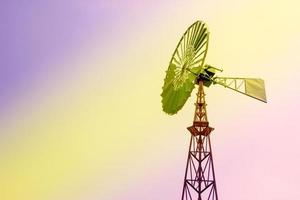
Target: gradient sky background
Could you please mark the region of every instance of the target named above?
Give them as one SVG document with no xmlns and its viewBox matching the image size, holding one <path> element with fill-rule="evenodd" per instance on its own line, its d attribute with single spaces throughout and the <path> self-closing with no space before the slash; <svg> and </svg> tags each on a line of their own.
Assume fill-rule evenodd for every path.
<svg viewBox="0 0 300 200">
<path fill-rule="evenodd" d="M 300 199 L 299 183 L 300 177 L 300 130 L 299 126 L 300 70 L 300 22 L 299 1 L 295 0 L 196 0 L 181 1 L 177 0 L 136 0 L 86 1 L 82 0 L 14 1 L 3 0 L 0 4 L 0 186 L 0 200 L 170 200 L 180 199 L 181 195 L 189 138 L 186 129 L 192 122 L 194 109 L 195 94 L 176 116 L 168 116 L 161 111 L 160 94 L 167 66 L 174 49 L 186 28 L 196 20 L 204 20 L 210 29 L 210 44 L 206 62 L 224 69 L 223 76 L 259 77 L 265 80 L 268 104 L 262 103 L 218 86 L 206 90 L 210 124 L 215 128 L 212 137 L 215 169 L 220 200 L 273 200 Z"/>
</svg>

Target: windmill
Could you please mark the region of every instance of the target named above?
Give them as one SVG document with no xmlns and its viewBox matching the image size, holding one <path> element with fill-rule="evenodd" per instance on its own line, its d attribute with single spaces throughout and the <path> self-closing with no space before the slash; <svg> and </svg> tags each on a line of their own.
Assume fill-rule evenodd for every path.
<svg viewBox="0 0 300 200">
<path fill-rule="evenodd" d="M 264 83 L 263 79 L 253 78 L 221 77 L 216 76 L 216 72 L 222 72 L 222 70 L 205 63 L 209 40 L 209 33 L 206 24 L 201 21 L 195 21 L 186 31 L 181 38 L 171 58 L 164 82 L 162 94 L 162 107 L 164 112 L 171 115 L 176 114 L 183 106 L 190 96 L 192 91 L 197 84 L 198 86 L 197 99 L 195 105 L 196 106 L 194 115 L 193 124 L 187 128 L 191 135 L 188 155 L 184 179 L 182 195 L 181 200 L 218 200 L 216 182 L 212 154 L 210 135 L 214 128 L 210 127 L 207 117 L 205 96 L 204 91 L 204 86 L 207 87 L 217 84 L 266 103 L 266 97 Z"/>
</svg>

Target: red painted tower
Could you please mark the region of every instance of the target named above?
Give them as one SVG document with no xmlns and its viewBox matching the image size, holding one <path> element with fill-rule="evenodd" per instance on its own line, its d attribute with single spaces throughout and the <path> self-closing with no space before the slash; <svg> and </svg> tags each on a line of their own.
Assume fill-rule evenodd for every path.
<svg viewBox="0 0 300 200">
<path fill-rule="evenodd" d="M 211 148 L 210 135 L 214 129 L 210 126 L 207 117 L 205 97 L 203 85 L 203 81 L 199 81 L 199 89 L 197 95 L 197 100 L 195 104 L 196 107 L 194 117 L 193 125 L 187 128 L 191 134 L 191 136 L 188 155 L 183 188 L 182 196 L 181 200 L 218 200 L 217 190 L 215 176 L 212 154 Z"/>
</svg>

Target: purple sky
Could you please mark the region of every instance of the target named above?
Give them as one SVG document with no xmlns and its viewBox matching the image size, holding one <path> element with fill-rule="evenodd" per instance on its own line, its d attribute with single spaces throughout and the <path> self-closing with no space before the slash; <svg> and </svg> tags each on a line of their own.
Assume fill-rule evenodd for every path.
<svg viewBox="0 0 300 200">
<path fill-rule="evenodd" d="M 4 1 L 0 7 L 0 41 L 1 45 L 0 50 L 0 107 L 2 110 L 13 104 L 14 101 L 21 98 L 33 88 L 37 83 L 41 88 L 44 81 L 51 79 L 55 79 L 55 74 L 60 73 L 62 66 L 58 64 L 64 61 L 66 57 L 71 57 L 77 54 L 89 53 L 87 52 L 81 52 L 81 46 L 90 42 L 96 38 L 98 46 L 103 46 L 103 49 L 110 48 L 109 41 L 116 41 L 122 32 L 120 30 L 124 29 L 128 30 L 132 29 L 130 22 L 140 20 L 135 17 L 142 9 L 148 5 L 147 3 L 134 0 L 134 7 L 126 1 L 89 1 L 87 2 L 79 0 L 57 0 L 45 1 L 32 0 L 28 1 Z"/>
<path fill-rule="evenodd" d="M 106 18 L 95 17 L 95 15 L 110 15 L 109 11 L 105 10 L 98 6 L 97 8 L 93 7 L 93 3 L 84 3 L 81 1 L 75 0 L 59 1 L 61 0 L 45 1 L 32 1 L 7 1 L 0 6 L 0 32 L 1 30 L 0 41 L 1 45 L 0 50 L 0 91 L 1 95 L 0 102 L 0 108 L 3 109 L 16 100 L 23 97 L 36 84 L 43 84 L 44 81 L 55 77 L 55 73 L 60 73 L 59 64 L 65 56 L 69 56 L 90 38 L 94 36 L 97 30 L 102 29 L 108 32 L 109 28 L 109 23 L 105 23 Z M 99 41 L 104 38 L 104 34 L 99 36 Z"/>
</svg>

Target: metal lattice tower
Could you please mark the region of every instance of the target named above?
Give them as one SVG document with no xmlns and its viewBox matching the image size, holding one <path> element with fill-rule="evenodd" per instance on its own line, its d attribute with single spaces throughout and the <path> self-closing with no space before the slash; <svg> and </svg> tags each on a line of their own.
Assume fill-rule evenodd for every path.
<svg viewBox="0 0 300 200">
<path fill-rule="evenodd" d="M 196 107 L 194 117 L 193 125 L 187 128 L 191 134 L 188 157 L 187 162 L 183 189 L 182 196 L 181 200 L 218 200 L 217 190 L 215 176 L 212 154 L 211 147 L 210 137 L 210 133 L 214 130 L 209 124 L 207 117 L 205 97 L 203 86 L 203 83 L 200 79 L 199 84 L 199 89 L 197 95 L 197 101 L 195 104 Z"/>
</svg>

